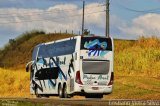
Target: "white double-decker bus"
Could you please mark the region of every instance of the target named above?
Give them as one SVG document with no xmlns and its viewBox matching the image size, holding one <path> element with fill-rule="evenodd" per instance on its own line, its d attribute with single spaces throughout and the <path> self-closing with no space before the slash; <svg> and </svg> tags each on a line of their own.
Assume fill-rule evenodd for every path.
<svg viewBox="0 0 160 106">
<path fill-rule="evenodd" d="M 66 98 L 73 95 L 83 95 L 87 97 L 95 97 L 102 98 L 104 94 L 107 94 L 112 92 L 113 81 L 114 77 L 113 63 L 114 59 L 114 55 L 113 40 L 112 38 L 92 36 L 93 37 L 87 36 L 76 36 L 74 37 L 68 38 L 61 40 L 54 41 L 37 45 L 33 51 L 32 57 L 32 61 L 26 65 L 26 69 L 27 73 L 30 69 L 30 94 L 34 94 L 38 97 L 44 96 L 47 97 L 54 95 L 59 95 L 60 98 Z"/>
</svg>

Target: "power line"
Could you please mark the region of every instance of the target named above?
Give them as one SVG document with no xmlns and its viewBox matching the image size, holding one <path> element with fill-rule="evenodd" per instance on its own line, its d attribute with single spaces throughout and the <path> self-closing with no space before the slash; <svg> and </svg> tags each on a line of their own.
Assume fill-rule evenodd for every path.
<svg viewBox="0 0 160 106">
<path fill-rule="evenodd" d="M 148 10 L 139 10 L 133 9 L 123 6 L 123 8 L 129 11 L 142 13 L 158 13 L 155 11 L 159 11 L 160 9 L 160 8 Z"/>
<path fill-rule="evenodd" d="M 57 20 L 61 19 L 65 19 L 67 17 L 55 17 L 55 18 L 41 19 L 37 20 L 39 19 L 33 20 L 23 20 L 19 22 L 8 22 L 0 23 L 1 24 L 5 24 L 18 23 L 28 22 L 39 21 L 51 21 L 52 20 L 53 21 L 55 19 L 59 19 Z M 104 11 L 95 11 L 97 12 L 86 13 L 86 15 L 95 14 L 95 13 L 106 12 Z M 69 16 L 70 18 L 78 16 L 81 16 L 83 14 L 76 14 L 78 15 Z M 57 22 L 59 21 L 55 21 L 53 22 Z"/>
<path fill-rule="evenodd" d="M 160 8 L 157 8 L 145 10 L 139 10 L 130 8 L 125 6 L 120 3 L 116 2 L 119 7 L 124 9 L 128 11 L 140 13 L 156 13 L 160 12 Z"/>
</svg>

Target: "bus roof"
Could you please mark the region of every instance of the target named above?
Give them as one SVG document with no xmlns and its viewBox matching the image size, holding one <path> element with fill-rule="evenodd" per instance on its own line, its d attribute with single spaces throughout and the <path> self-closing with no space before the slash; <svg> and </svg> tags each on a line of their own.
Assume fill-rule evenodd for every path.
<svg viewBox="0 0 160 106">
<path fill-rule="evenodd" d="M 35 47 L 39 47 L 39 46 L 52 44 L 58 42 L 62 42 L 62 41 L 75 39 L 85 37 L 91 37 L 95 38 L 93 37 L 100 38 L 110 38 L 112 37 L 100 36 L 95 35 L 93 36 L 83 36 L 79 35 L 77 36 L 71 37 L 63 39 L 52 41 L 44 43 L 39 44 Z"/>
</svg>

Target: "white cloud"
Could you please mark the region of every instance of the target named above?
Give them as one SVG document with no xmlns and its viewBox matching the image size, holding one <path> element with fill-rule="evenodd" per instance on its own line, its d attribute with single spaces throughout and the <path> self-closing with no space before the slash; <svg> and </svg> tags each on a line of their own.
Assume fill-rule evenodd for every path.
<svg viewBox="0 0 160 106">
<path fill-rule="evenodd" d="M 123 33 L 131 36 L 151 36 L 155 35 L 153 36 L 159 36 L 160 38 L 160 14 L 156 14 L 151 13 L 147 14 L 146 14 L 142 16 L 140 16 L 132 20 L 131 24 L 129 25 L 122 26 L 120 29 Z"/>
<path fill-rule="evenodd" d="M 88 5 L 85 7 L 85 13 L 86 13 L 85 17 L 85 21 L 88 26 L 91 25 L 95 25 L 101 28 L 104 28 L 105 24 L 105 14 L 104 9 L 105 11 L 105 6 L 101 6 L 101 5 L 97 3 L 93 3 Z M 79 11 L 82 12 L 82 10 Z"/>
<path fill-rule="evenodd" d="M 56 5 L 52 7 L 50 7 L 49 6 L 48 11 L 50 11 L 54 10 L 52 11 L 57 10 L 58 11 L 59 10 L 64 11 L 68 11 L 77 10 L 78 8 L 78 6 L 74 4 L 63 4 L 65 5 L 61 4 L 60 5 Z"/>
<path fill-rule="evenodd" d="M 51 32 L 60 31 L 65 32 L 67 29 L 70 33 L 73 29 L 74 33 L 79 33 L 77 32 L 81 31 L 82 17 L 82 8 L 79 8 L 78 5 L 74 4 L 62 4 L 60 5 L 55 5 L 45 10 L 41 9 L 37 9 L 33 8 L 34 9 L 14 8 L 0 8 L 0 27 L 2 32 L 0 32 L 0 37 L 5 37 L 4 35 L 7 29 L 8 31 L 8 33 L 6 33 L 7 38 L 14 38 L 23 32 L 35 29 L 41 29 L 47 32 Z M 104 6 L 100 6 L 103 4 L 93 3 L 92 3 L 87 5 L 86 4 L 85 15 L 85 25 L 87 29 L 91 30 L 96 32 L 96 28 L 101 28 L 101 29 L 105 27 L 105 16 L 104 12 L 99 12 L 105 10 Z M 9 30 L 12 29 L 12 31 Z M 7 40 L 6 43 L 8 42 Z"/>
<path fill-rule="evenodd" d="M 72 30 L 76 32 L 77 33 L 81 30 L 82 8 L 79 8 L 77 5 L 73 4 L 63 4 L 65 5 L 60 4 L 62 5 L 57 5 L 47 8 L 49 9 L 44 10 L 38 9 L 34 9 L 12 8 L 0 9 L 0 13 L 4 13 L 0 19 L 0 27 L 2 27 L 11 28 L 18 32 L 22 32 L 34 29 L 42 29 L 48 32 L 61 31 L 66 31 L 66 29 L 71 32 Z M 99 6 L 102 5 L 97 3 L 94 3 L 86 5 L 85 15 L 85 24 L 88 28 L 90 25 L 94 25 L 101 28 L 102 27 L 104 27 L 104 14 L 105 13 L 99 12 L 104 10 L 104 6 Z"/>
</svg>

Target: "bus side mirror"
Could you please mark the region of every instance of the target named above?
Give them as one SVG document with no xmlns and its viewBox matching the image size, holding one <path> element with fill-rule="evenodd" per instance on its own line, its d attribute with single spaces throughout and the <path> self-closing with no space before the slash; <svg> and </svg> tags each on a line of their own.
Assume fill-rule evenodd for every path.
<svg viewBox="0 0 160 106">
<path fill-rule="evenodd" d="M 27 65 L 26 68 L 26 72 L 29 72 L 29 65 Z"/>
<path fill-rule="evenodd" d="M 31 61 L 27 63 L 26 68 L 26 72 L 29 72 L 30 64 L 31 66 L 34 62 L 35 61 Z"/>
</svg>

